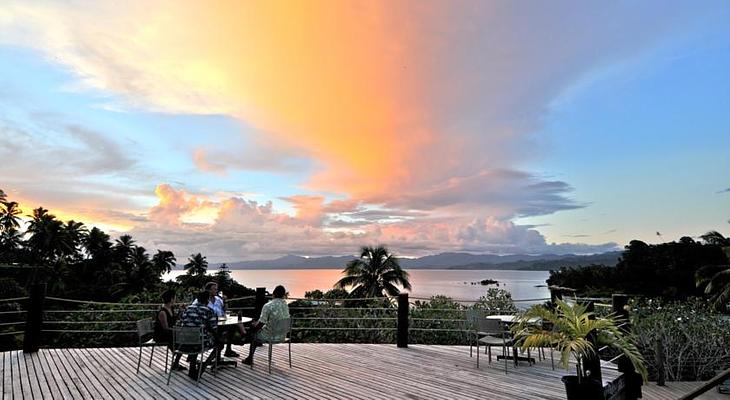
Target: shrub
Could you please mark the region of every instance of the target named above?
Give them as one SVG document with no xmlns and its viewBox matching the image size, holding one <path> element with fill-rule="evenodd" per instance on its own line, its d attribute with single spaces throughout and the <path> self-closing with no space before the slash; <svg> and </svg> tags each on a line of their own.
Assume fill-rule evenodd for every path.
<svg viewBox="0 0 730 400">
<path fill-rule="evenodd" d="M 714 312 L 707 301 L 695 298 L 682 302 L 673 302 L 665 303 L 655 300 L 649 300 L 635 306 L 631 319 L 638 344 L 649 366 L 650 374 L 655 380 L 657 370 L 663 366 L 667 380 L 674 381 L 703 380 L 711 378 L 717 370 L 722 370 L 730 367 L 730 323 L 728 317 Z M 660 340 L 663 345 L 664 363 L 659 365 L 657 359 L 657 344 Z"/>
</svg>

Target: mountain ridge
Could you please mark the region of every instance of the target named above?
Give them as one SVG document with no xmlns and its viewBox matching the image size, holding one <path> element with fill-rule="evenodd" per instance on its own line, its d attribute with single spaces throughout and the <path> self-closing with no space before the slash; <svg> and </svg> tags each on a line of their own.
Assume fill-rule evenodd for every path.
<svg viewBox="0 0 730 400">
<path fill-rule="evenodd" d="M 501 269 L 524 270 L 549 270 L 558 269 L 563 266 L 574 266 L 596 264 L 615 265 L 621 255 L 621 251 L 615 251 L 590 255 L 577 255 L 573 254 L 515 255 L 475 254 L 468 253 L 448 252 L 416 258 L 400 258 L 400 264 L 405 269 L 467 269 L 478 270 Z M 252 270 L 298 269 L 341 269 L 356 256 L 340 256 L 306 257 L 291 255 L 287 255 L 273 260 L 264 260 L 242 261 L 226 263 L 231 270 L 243 269 Z M 222 263 L 210 264 L 210 268 L 216 268 Z"/>
</svg>

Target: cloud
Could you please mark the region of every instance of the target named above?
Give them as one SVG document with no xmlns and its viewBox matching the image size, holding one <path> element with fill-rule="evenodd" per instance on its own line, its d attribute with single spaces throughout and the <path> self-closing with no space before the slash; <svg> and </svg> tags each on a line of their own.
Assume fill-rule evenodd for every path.
<svg viewBox="0 0 730 400">
<path fill-rule="evenodd" d="M 351 254 L 365 243 L 383 243 L 402 256 L 419 256 L 444 251 L 465 251 L 477 253 L 520 254 L 557 253 L 592 253 L 618 249 L 615 243 L 592 245 L 573 243 L 547 243 L 544 237 L 532 227 L 490 217 L 470 219 L 454 218 L 425 218 L 420 214 L 411 219 L 396 219 L 388 224 L 379 221 L 390 216 L 376 210 L 371 213 L 361 211 L 363 217 L 348 223 L 330 217 L 323 199 L 317 196 L 296 196 L 288 199 L 295 207 L 296 215 L 277 212 L 270 201 L 263 203 L 238 197 L 208 198 L 190 194 L 161 183 L 156 190 L 159 202 L 149 213 L 149 221 L 137 224 L 131 232 L 146 247 L 168 249 L 180 254 L 202 251 L 213 261 L 228 261 L 272 258 L 293 253 L 313 256 Z M 214 216 L 205 223 L 184 223 L 184 216 L 205 208 Z"/>
<path fill-rule="evenodd" d="M 536 229 L 510 222 L 517 217 L 546 215 L 590 205 L 574 197 L 570 184 L 525 169 L 543 154 L 532 142 L 554 101 L 571 86 L 598 70 L 640 55 L 663 40 L 693 27 L 709 11 L 687 5 L 555 2 L 532 4 L 528 13 L 522 4 L 507 2 L 331 2 L 318 8 L 304 2 L 194 3 L 132 1 L 121 3 L 8 2 L 0 10 L 0 44 L 33 48 L 77 77 L 65 90 L 103 92 L 106 108 L 172 114 L 225 115 L 251 127 L 256 136 L 251 142 L 231 149 L 212 144 L 188 150 L 197 170 L 225 178 L 244 170 L 301 173 L 306 176 L 293 194 L 283 196 L 295 208 L 295 216 L 276 212 L 271 205 L 237 197 L 213 198 L 184 192 L 169 185 L 156 186 L 157 204 L 149 210 L 149 221 L 136 224 L 134 230 L 149 241 L 177 247 L 202 246 L 214 257 L 248 257 L 297 252 L 325 254 L 367 242 L 386 242 L 409 253 L 445 250 L 551 252 L 594 247 L 568 243 L 550 245 Z M 73 137 L 79 148 L 58 150 L 51 135 L 14 133 L 4 151 L 30 155 L 15 166 L 18 171 L 55 171 L 66 176 L 102 174 L 117 177 L 117 171 L 135 167 L 135 161 L 108 139 L 87 129 L 67 124 L 65 135 Z M 73 198 L 114 197 L 109 204 L 126 211 L 128 189 L 113 183 L 113 195 L 100 194 L 90 179 L 66 179 L 56 185 L 73 187 Z M 41 172 L 11 182 L 30 191 L 33 178 L 48 182 Z"/>
<path fill-rule="evenodd" d="M 199 147 L 193 151 L 193 162 L 199 171 L 225 176 L 230 171 L 262 171 L 280 173 L 302 172 L 311 169 L 311 164 L 303 154 L 301 150 L 273 143 L 268 143 L 260 139 L 249 143 L 241 144 L 240 148 L 234 150 L 228 149 L 224 150 Z"/>
<path fill-rule="evenodd" d="M 298 148 L 322 166 L 307 182 L 308 189 L 344 194 L 354 199 L 385 198 L 395 192 L 425 192 L 454 178 L 475 176 L 483 171 L 508 170 L 533 150 L 526 139 L 539 126 L 547 105 L 567 87 L 596 68 L 637 55 L 667 31 L 691 24 L 700 12 L 693 9 L 666 9 L 658 16 L 652 6 L 635 7 L 621 4 L 581 5 L 567 2 L 537 5 L 527 14 L 516 4 L 464 3 L 459 7 L 433 2 L 394 3 L 384 2 L 333 2 L 317 9 L 305 4 L 270 2 L 241 6 L 237 3 L 195 4 L 132 2 L 123 6 L 112 3 L 80 3 L 78 8 L 50 3 L 19 2 L 6 5 L 0 17 L 3 42 L 37 48 L 78 75 L 81 88 L 95 88 L 114 94 L 129 107 L 173 113 L 226 114 L 251 124 L 270 142 Z M 204 171 L 220 173 L 231 165 L 196 152 L 197 165 Z M 565 199 L 557 197 L 558 205 L 541 204 L 514 212 L 527 215 L 561 209 Z M 544 191 L 537 182 L 534 190 Z"/>
<path fill-rule="evenodd" d="M 725 188 L 727 189 L 721 190 L 716 192 L 717 194 L 730 193 L 730 188 Z"/>
</svg>

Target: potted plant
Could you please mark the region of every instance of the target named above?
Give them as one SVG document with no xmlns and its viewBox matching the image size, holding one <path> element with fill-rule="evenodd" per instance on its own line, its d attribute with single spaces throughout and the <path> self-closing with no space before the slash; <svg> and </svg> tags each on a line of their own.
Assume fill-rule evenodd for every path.
<svg viewBox="0 0 730 400">
<path fill-rule="evenodd" d="M 524 349 L 539 347 L 547 347 L 557 350 L 560 354 L 560 364 L 568 371 L 571 358 L 576 359 L 577 374 L 563 377 L 568 399 L 596 398 L 598 393 L 602 393 L 602 382 L 587 375 L 585 365 L 587 361 L 598 357 L 597 349 L 607 346 L 624 355 L 633 365 L 636 371 L 646 380 L 647 372 L 645 362 L 631 336 L 627 334 L 619 328 L 621 321 L 614 315 L 603 318 L 594 318 L 593 312 L 588 312 L 586 306 L 576 303 L 572 305 L 558 299 L 554 308 L 537 305 L 527 310 L 521 317 L 513 329 L 516 343 Z M 540 325 L 534 322 L 541 321 Z"/>
</svg>

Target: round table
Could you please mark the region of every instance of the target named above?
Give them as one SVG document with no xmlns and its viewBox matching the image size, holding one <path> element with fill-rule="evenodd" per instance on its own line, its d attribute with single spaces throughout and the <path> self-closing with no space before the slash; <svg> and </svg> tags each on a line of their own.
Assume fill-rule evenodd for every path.
<svg viewBox="0 0 730 400">
<path fill-rule="evenodd" d="M 234 325 L 241 323 L 246 324 L 246 323 L 250 323 L 253 319 L 249 317 L 242 317 L 240 321 L 239 322 L 238 316 L 228 316 L 224 317 L 218 317 L 217 319 L 217 323 L 219 326 Z"/>
</svg>

